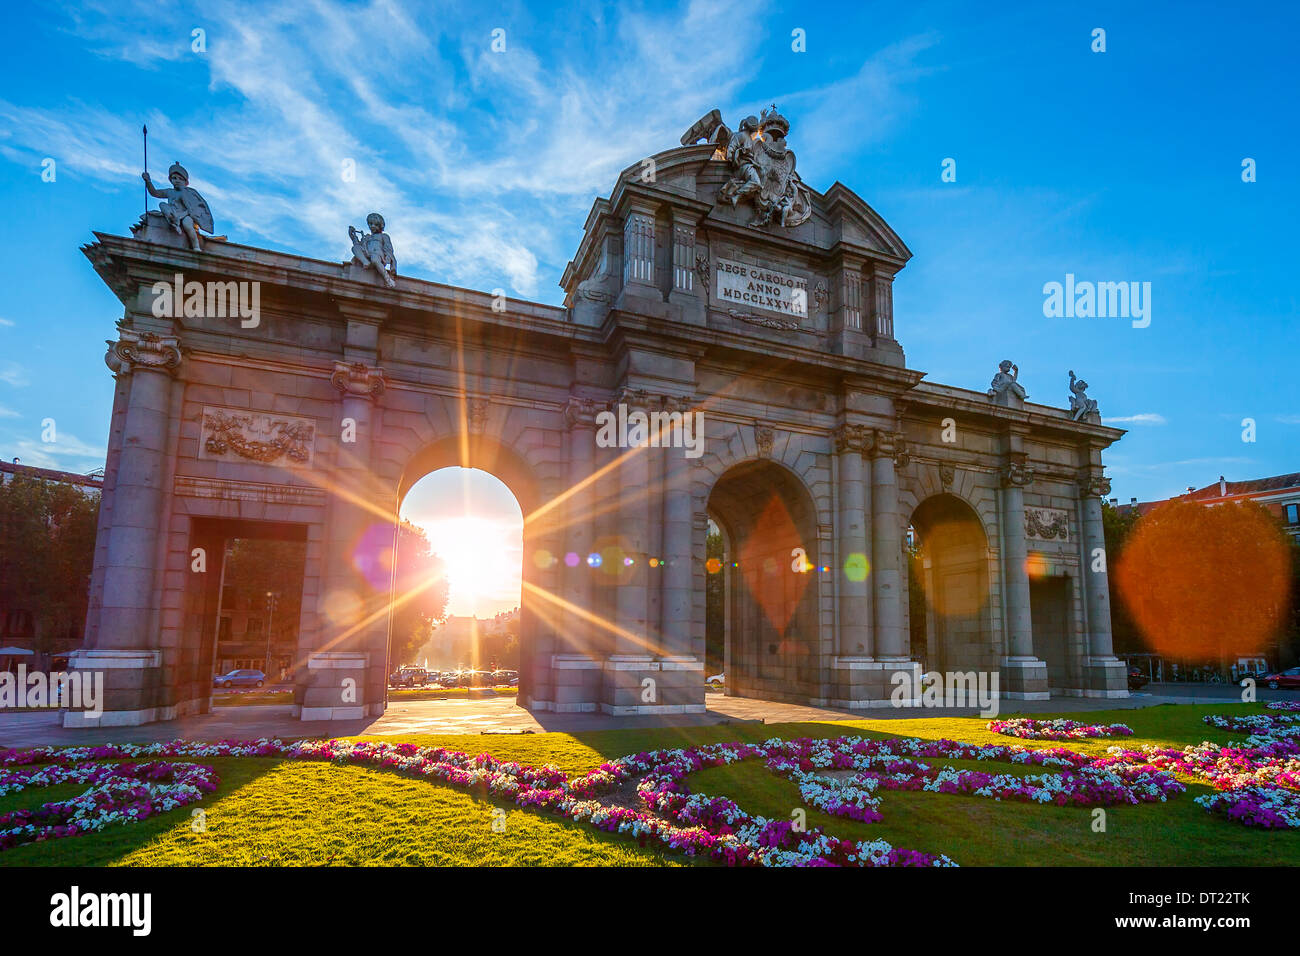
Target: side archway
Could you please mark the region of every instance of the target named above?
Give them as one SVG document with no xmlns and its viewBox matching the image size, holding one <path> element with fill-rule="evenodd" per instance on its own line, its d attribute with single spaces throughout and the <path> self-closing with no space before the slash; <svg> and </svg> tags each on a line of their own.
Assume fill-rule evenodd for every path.
<svg viewBox="0 0 1300 956">
<path fill-rule="evenodd" d="M 940 494 L 924 499 L 911 515 L 909 535 L 913 552 L 914 586 L 919 586 L 921 601 L 914 603 L 911 625 L 913 650 L 923 655 L 927 670 L 943 671 L 998 670 L 1000 649 L 994 635 L 990 599 L 988 540 L 981 520 L 970 505 L 953 494 Z"/>
<path fill-rule="evenodd" d="M 726 689 L 728 694 L 773 699 L 806 700 L 818 693 L 819 564 L 815 502 L 800 480 L 785 467 L 768 460 L 744 462 L 730 467 L 718 478 L 708 497 L 707 511 L 722 533 L 724 556 L 707 571 L 723 575 L 723 613 L 714 617 L 721 627 Z"/>
</svg>

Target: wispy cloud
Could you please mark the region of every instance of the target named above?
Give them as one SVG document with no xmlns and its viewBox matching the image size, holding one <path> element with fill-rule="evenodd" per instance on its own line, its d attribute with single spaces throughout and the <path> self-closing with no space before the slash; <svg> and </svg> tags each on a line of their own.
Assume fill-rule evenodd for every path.
<svg viewBox="0 0 1300 956">
<path fill-rule="evenodd" d="M 1 361 L 0 366 L 0 382 L 15 387 L 23 387 L 29 384 L 25 368 L 11 361 Z"/>
<path fill-rule="evenodd" d="M 1129 416 L 1104 417 L 1104 421 L 1108 424 L 1164 425 L 1168 422 L 1163 416 L 1157 413 L 1140 413 Z"/>
<path fill-rule="evenodd" d="M 28 438 L 18 440 L 12 444 L 14 452 L 6 457 L 17 457 L 25 464 L 42 467 L 85 472 L 104 465 L 106 457 L 106 448 L 87 443 L 70 434 L 62 433 L 56 442 L 44 442 Z"/>
<path fill-rule="evenodd" d="M 610 189 L 619 171 L 673 145 L 688 123 L 715 105 L 739 116 L 767 102 L 744 103 L 746 85 L 761 76 L 765 2 L 751 3 L 742 17 L 724 0 L 692 0 L 683 7 L 655 10 L 577 4 L 570 13 L 580 28 L 544 43 L 530 32 L 527 14 L 503 15 L 505 51 L 493 50 L 490 20 L 372 0 L 362 4 L 317 0 L 275 7 L 222 1 L 204 7 L 207 53 L 190 53 L 191 16 L 184 10 L 137 3 L 134 14 L 92 7 L 73 14 L 75 31 L 97 56 L 149 70 L 188 61 L 208 71 L 211 95 L 231 100 L 222 110 L 197 103 L 190 115 L 156 113 L 129 118 L 81 101 L 51 111 L 0 101 L 0 120 L 14 132 L 0 143 L 0 154 L 15 158 L 55 156 L 62 175 L 84 176 L 115 188 L 139 181 L 134 156 L 122 144 L 138 143 L 140 122 L 147 122 L 161 162 L 179 155 L 231 238 L 326 258 L 347 258 L 346 228 L 376 210 L 384 213 L 403 271 L 474 288 L 506 287 L 531 298 L 555 281 L 577 242 L 573 227 L 592 200 Z M 841 103 L 870 104 L 876 136 L 908 108 L 900 89 L 918 71 L 913 61 L 937 41 L 925 35 L 885 46 L 840 79 L 805 90 L 773 91 L 798 112 L 799 142 L 823 152 L 862 142 L 842 135 Z"/>
<path fill-rule="evenodd" d="M 0 406 L 0 418 L 19 418 L 22 416 L 18 412 L 3 406 Z"/>
</svg>

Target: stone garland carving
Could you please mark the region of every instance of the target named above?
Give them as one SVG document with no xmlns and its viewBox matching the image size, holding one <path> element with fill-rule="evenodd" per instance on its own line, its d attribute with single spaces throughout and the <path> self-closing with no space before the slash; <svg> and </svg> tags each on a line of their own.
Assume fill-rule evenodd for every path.
<svg viewBox="0 0 1300 956">
<path fill-rule="evenodd" d="M 386 388 L 386 379 L 383 370 L 359 362 L 355 363 L 337 362 L 331 376 L 331 384 L 345 396 L 361 397 L 376 399 Z"/>
<path fill-rule="evenodd" d="M 119 341 L 107 340 L 108 350 L 105 357 L 106 365 L 116 374 L 129 374 L 138 370 L 150 370 L 171 372 L 181 364 L 182 354 L 179 341 L 175 336 L 146 332 L 138 332 L 132 329 L 119 326 Z"/>
<path fill-rule="evenodd" d="M 944 463 L 939 466 L 940 479 L 942 487 L 946 490 L 950 490 L 955 480 L 955 468 L 952 464 Z"/>
<path fill-rule="evenodd" d="M 702 288 L 709 290 L 711 283 L 711 274 L 710 261 L 708 255 L 704 253 L 697 253 L 695 260 L 695 270 L 700 282 Z"/>
<path fill-rule="evenodd" d="M 829 293 L 826 285 L 824 281 L 819 281 L 814 290 L 814 312 L 822 312 L 829 300 Z"/>
<path fill-rule="evenodd" d="M 1068 513 L 1062 510 L 1043 508 L 1025 508 L 1025 535 L 1030 539 L 1068 541 Z"/>
<path fill-rule="evenodd" d="M 310 464 L 316 424 L 308 420 L 281 418 L 261 414 L 211 408 L 205 408 L 202 414 L 202 449 L 205 456 L 224 457 L 230 454 L 254 462 L 269 464 L 284 458 L 295 464 L 303 465 Z"/>
<path fill-rule="evenodd" d="M 729 309 L 727 314 L 732 318 L 750 324 L 772 329 L 784 331 L 791 331 L 814 335 L 818 334 L 815 330 L 803 328 L 796 322 L 763 316 L 737 310 Z"/>
<path fill-rule="evenodd" d="M 760 423 L 755 425 L 754 432 L 758 453 L 761 457 L 767 458 L 771 457 L 775 435 L 775 431 L 771 426 Z"/>
</svg>

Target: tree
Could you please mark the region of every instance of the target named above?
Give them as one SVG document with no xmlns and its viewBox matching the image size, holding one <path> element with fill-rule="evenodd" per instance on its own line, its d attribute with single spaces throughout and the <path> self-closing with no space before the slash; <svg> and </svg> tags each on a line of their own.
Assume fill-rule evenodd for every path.
<svg viewBox="0 0 1300 956">
<path fill-rule="evenodd" d="M 271 592 L 276 595 L 275 609 L 271 616 L 272 633 L 266 636 L 273 642 L 296 642 L 301 618 L 303 582 L 307 548 L 304 542 L 266 539 L 238 538 L 230 541 L 224 570 L 223 585 L 239 596 L 234 606 L 266 615 L 266 593 Z"/>
<path fill-rule="evenodd" d="M 433 553 L 424 530 L 404 519 L 398 529 L 394 602 L 390 643 L 390 659 L 394 666 L 413 661 L 418 650 L 430 639 L 433 625 L 445 619 L 449 597 L 449 587 L 444 560 Z"/>
<path fill-rule="evenodd" d="M 1111 622 L 1114 650 L 1120 654 L 1148 652 L 1152 649 L 1143 636 L 1120 593 L 1117 573 L 1111 573 L 1107 575 L 1111 612 Z M 1140 521 L 1140 515 L 1134 507 L 1123 511 L 1103 501 L 1102 512 L 1105 551 L 1108 568 L 1114 571 L 1122 560 L 1125 549 Z"/>
<path fill-rule="evenodd" d="M 1272 645 L 1286 618 L 1291 578 L 1291 548 L 1275 517 L 1254 501 L 1210 507 L 1173 499 L 1143 517 L 1136 525 L 1114 567 L 1121 596 L 1147 643 L 1163 655 L 1190 661 L 1217 662 L 1224 669 L 1232 657 L 1259 655 Z"/>
<path fill-rule="evenodd" d="M 0 487 L 0 609 L 29 611 L 33 616 L 34 650 L 42 655 L 52 652 L 55 639 L 75 637 L 83 626 L 87 610 L 90 577 L 93 565 L 100 497 L 68 484 L 18 475 Z"/>
<path fill-rule="evenodd" d="M 723 670 L 725 657 L 725 570 L 723 566 L 724 542 L 720 532 L 711 521 L 706 541 L 706 661 L 707 677 Z"/>
</svg>

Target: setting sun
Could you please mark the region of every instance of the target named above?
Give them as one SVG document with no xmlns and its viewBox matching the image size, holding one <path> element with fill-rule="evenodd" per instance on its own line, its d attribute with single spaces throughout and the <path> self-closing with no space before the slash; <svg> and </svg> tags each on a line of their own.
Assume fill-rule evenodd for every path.
<svg viewBox="0 0 1300 956">
<path fill-rule="evenodd" d="M 520 605 L 522 546 L 522 514 L 512 494 L 498 479 L 481 470 L 449 468 L 432 473 L 415 484 L 403 505 L 402 515 L 427 533 L 432 550 L 446 562 L 450 589 L 448 611 L 449 615 L 488 617 Z"/>
</svg>

